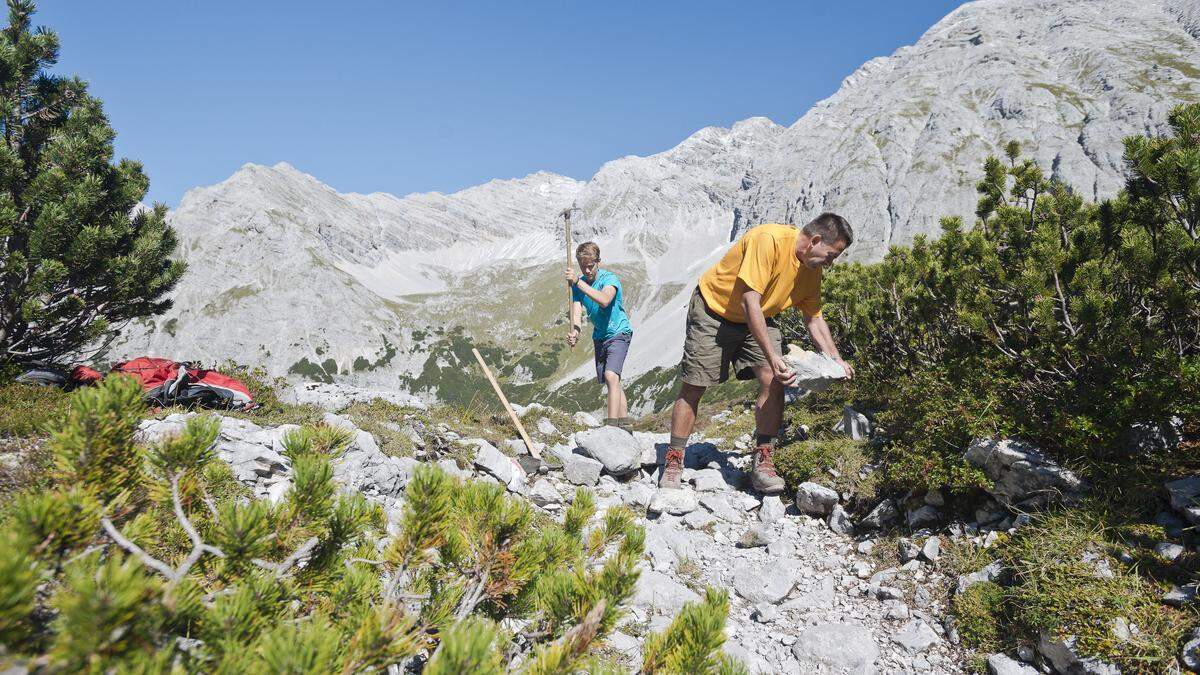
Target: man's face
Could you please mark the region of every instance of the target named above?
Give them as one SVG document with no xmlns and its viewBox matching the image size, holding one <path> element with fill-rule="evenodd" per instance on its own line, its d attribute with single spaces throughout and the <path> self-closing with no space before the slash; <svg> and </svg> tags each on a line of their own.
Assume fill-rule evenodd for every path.
<svg viewBox="0 0 1200 675">
<path fill-rule="evenodd" d="M 588 256 L 577 256 L 577 260 L 582 274 L 590 279 L 594 278 L 599 259 Z"/>
<path fill-rule="evenodd" d="M 840 240 L 832 244 L 825 240 L 819 235 L 813 235 L 809 240 L 809 245 L 800 251 L 800 261 L 807 267 L 812 269 L 827 268 L 832 265 L 834 261 L 846 249 L 846 243 Z"/>
</svg>

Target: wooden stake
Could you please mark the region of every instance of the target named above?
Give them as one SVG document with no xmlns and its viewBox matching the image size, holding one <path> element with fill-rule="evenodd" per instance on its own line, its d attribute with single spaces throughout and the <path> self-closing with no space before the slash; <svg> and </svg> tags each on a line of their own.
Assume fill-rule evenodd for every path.
<svg viewBox="0 0 1200 675">
<path fill-rule="evenodd" d="M 507 413 L 518 431 L 528 450 L 534 458 L 541 459 L 540 453 L 535 447 L 528 435 L 520 420 L 512 409 L 511 405 L 502 391 L 497 381 L 480 353 L 477 349 L 472 348 L 472 352 L 480 365 L 498 397 L 504 406 Z"/>
<path fill-rule="evenodd" d="M 566 250 L 566 261 L 568 270 L 573 271 L 572 233 L 571 230 L 571 213 L 574 208 L 574 204 L 572 207 L 564 210 L 561 215 L 564 219 Z M 569 333 L 572 328 L 571 323 L 572 319 L 573 289 L 568 287 L 567 321 Z"/>
</svg>

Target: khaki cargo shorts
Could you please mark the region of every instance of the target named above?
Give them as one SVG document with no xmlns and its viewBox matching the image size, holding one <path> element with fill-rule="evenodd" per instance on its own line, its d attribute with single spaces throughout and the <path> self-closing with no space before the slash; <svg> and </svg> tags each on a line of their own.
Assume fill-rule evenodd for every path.
<svg viewBox="0 0 1200 675">
<path fill-rule="evenodd" d="M 681 375 L 684 382 L 696 386 L 708 387 L 728 380 L 731 364 L 737 380 L 750 380 L 755 378 L 752 367 L 768 365 L 766 356 L 751 334 L 748 325 L 729 321 L 709 310 L 697 286 L 692 296 L 688 309 L 684 352 L 681 363 Z M 767 327 L 770 338 L 782 355 L 782 334 L 773 319 L 767 319 Z"/>
</svg>

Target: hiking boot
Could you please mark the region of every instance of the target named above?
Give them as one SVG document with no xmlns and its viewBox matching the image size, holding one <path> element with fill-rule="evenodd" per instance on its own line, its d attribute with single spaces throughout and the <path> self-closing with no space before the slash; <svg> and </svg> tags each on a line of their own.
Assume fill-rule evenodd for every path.
<svg viewBox="0 0 1200 675">
<path fill-rule="evenodd" d="M 760 446 L 754 450 L 753 466 L 751 476 L 751 484 L 753 489 L 764 494 L 777 494 L 783 491 L 785 486 L 784 480 L 776 472 L 771 455 L 772 450 L 771 446 Z"/>
<path fill-rule="evenodd" d="M 679 448 L 669 447 L 666 454 L 663 470 L 659 483 L 659 488 L 670 489 L 681 489 L 681 476 L 683 471 L 684 455 L 684 450 Z"/>
</svg>

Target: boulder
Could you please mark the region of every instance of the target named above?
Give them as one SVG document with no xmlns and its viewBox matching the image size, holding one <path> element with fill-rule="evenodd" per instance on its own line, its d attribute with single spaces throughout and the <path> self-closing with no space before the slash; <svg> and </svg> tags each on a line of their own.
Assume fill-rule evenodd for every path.
<svg viewBox="0 0 1200 675">
<path fill-rule="evenodd" d="M 1058 673 L 1069 673 L 1081 675 L 1120 675 L 1121 671 L 1118 667 L 1094 657 L 1083 657 L 1078 653 L 1076 636 L 1068 636 L 1060 639 L 1044 631 L 1039 636 L 1037 648 L 1039 652 L 1054 668 Z"/>
<path fill-rule="evenodd" d="M 685 515 L 695 510 L 699 505 L 695 492 L 687 488 L 679 489 L 658 489 L 647 508 L 648 513 L 667 513 L 673 515 Z"/>
<path fill-rule="evenodd" d="M 831 513 L 834 506 L 838 504 L 839 497 L 837 492 L 825 486 L 811 482 L 804 482 L 797 486 L 795 500 L 796 507 L 803 513 L 814 516 L 825 517 Z"/>
<path fill-rule="evenodd" d="M 996 653 L 988 657 L 986 661 L 988 675 L 1038 675 L 1039 671 L 1033 667 L 1015 660 L 1003 653 Z"/>
<path fill-rule="evenodd" d="M 643 447 L 631 434 L 617 427 L 611 426 L 602 426 L 577 433 L 574 438 L 582 454 L 600 462 L 608 473 L 619 476 L 628 474 L 642 467 L 641 456 Z"/>
<path fill-rule="evenodd" d="M 1168 494 L 1171 507 L 1181 514 L 1193 525 L 1200 525 L 1200 475 L 1168 482 L 1164 486 Z"/>
<path fill-rule="evenodd" d="M 958 594 L 963 592 L 975 584 L 986 582 L 999 582 L 1004 569 L 1000 561 L 995 561 L 973 573 L 958 576 L 955 586 L 955 593 Z"/>
<path fill-rule="evenodd" d="M 762 504 L 758 512 L 759 520 L 764 523 L 773 523 L 785 516 L 786 509 L 780 497 L 776 495 L 763 496 Z"/>
<path fill-rule="evenodd" d="M 869 629 L 861 626 L 839 623 L 828 623 L 803 629 L 797 634 L 795 643 L 792 647 L 793 654 L 800 663 L 803 672 L 826 672 L 864 674 L 876 672 L 873 664 L 881 654 Z"/>
<path fill-rule="evenodd" d="M 485 440 L 481 439 L 471 439 L 467 442 L 475 444 L 477 449 L 473 461 L 476 467 L 494 477 L 509 490 L 518 494 L 525 494 L 527 490 L 525 479 L 525 472 L 516 460 L 506 455 Z"/>
<path fill-rule="evenodd" d="M 926 623 L 919 619 L 912 619 L 891 636 L 891 640 L 911 653 L 923 652 L 941 641 L 937 633 Z"/>
<path fill-rule="evenodd" d="M 895 522 L 899 517 L 899 512 L 894 501 L 890 499 L 885 499 L 878 504 L 867 516 L 860 521 L 860 526 L 867 530 L 880 529 L 884 528 Z"/>
<path fill-rule="evenodd" d="M 735 592 L 752 604 L 763 602 L 777 604 L 787 597 L 793 588 L 796 580 L 794 567 L 768 563 L 761 565 L 743 565 L 733 570 L 732 583 Z"/>
<path fill-rule="evenodd" d="M 1058 499 L 1072 499 L 1078 497 L 1085 488 L 1083 481 L 1072 472 L 1047 458 L 1035 447 L 1030 444 L 1013 439 L 977 439 L 971 443 L 964 456 L 967 462 L 980 469 L 994 482 L 988 492 L 1004 506 L 1026 508 L 1045 505 Z"/>
<path fill-rule="evenodd" d="M 564 446 L 557 446 L 549 451 L 560 460 L 565 478 L 574 485 L 585 486 L 595 486 L 599 481 L 603 467 L 602 463 L 594 459 L 572 452 Z"/>
<path fill-rule="evenodd" d="M 848 515 L 842 508 L 840 504 L 834 506 L 832 511 L 826 520 L 826 522 L 830 530 L 839 534 L 848 535 L 853 533 L 854 527 Z"/>
<path fill-rule="evenodd" d="M 854 440 L 862 440 L 870 437 L 872 430 L 872 426 L 870 421 L 866 416 L 847 405 L 843 410 L 843 418 L 834 426 L 833 430 L 837 433 L 841 433 Z"/>
</svg>

